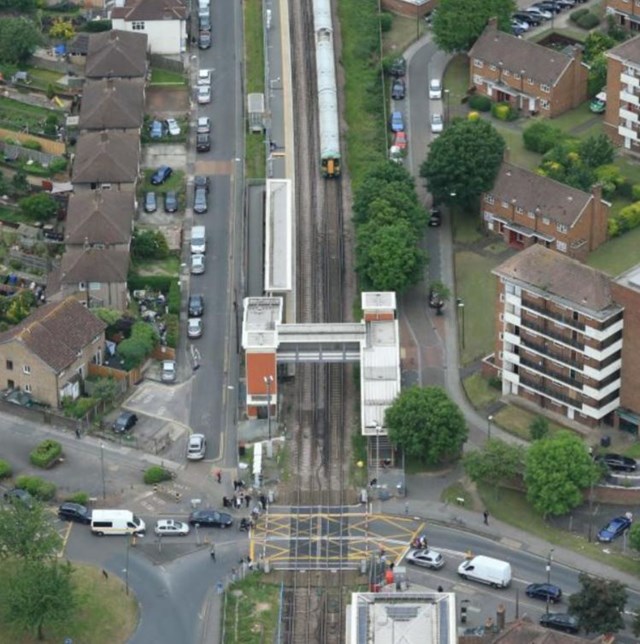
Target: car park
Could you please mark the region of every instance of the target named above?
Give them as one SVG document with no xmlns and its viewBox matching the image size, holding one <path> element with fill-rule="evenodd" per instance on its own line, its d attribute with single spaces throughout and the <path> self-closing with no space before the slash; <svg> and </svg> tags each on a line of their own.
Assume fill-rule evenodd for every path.
<svg viewBox="0 0 640 644">
<path fill-rule="evenodd" d="M 539 7 L 534 5 L 527 8 L 526 11 L 535 15 L 537 15 L 541 18 L 545 20 L 550 20 L 553 14 Z"/>
<path fill-rule="evenodd" d="M 430 209 L 429 216 L 428 225 L 432 227 L 438 227 L 441 225 L 442 217 L 442 213 L 439 207 L 434 206 Z"/>
<path fill-rule="evenodd" d="M 34 499 L 28 491 L 18 488 L 14 488 L 4 493 L 4 501 L 11 503 L 19 503 L 25 506 L 30 509 L 32 508 L 34 503 Z"/>
<path fill-rule="evenodd" d="M 198 38 L 198 45 L 199 49 L 208 49 L 212 46 L 212 41 L 211 32 L 201 31 L 200 30 Z"/>
<path fill-rule="evenodd" d="M 601 463 L 611 470 L 625 472 L 631 472 L 636 470 L 637 466 L 636 460 L 619 454 L 611 453 L 597 456 L 595 461 Z"/>
<path fill-rule="evenodd" d="M 189 522 L 191 525 L 195 525 L 203 527 L 216 527 L 227 528 L 233 526 L 233 519 L 230 514 L 211 509 L 194 510 L 189 516 Z"/>
<path fill-rule="evenodd" d="M 157 120 L 153 120 L 150 125 L 150 138 L 155 139 L 163 137 L 165 133 L 165 129 L 162 122 Z"/>
<path fill-rule="evenodd" d="M 146 192 L 144 198 L 144 211 L 148 213 L 156 212 L 157 208 L 157 200 L 155 192 Z"/>
<path fill-rule="evenodd" d="M 191 257 L 191 262 L 190 271 L 192 275 L 199 275 L 204 274 L 205 270 L 205 254 L 192 254 Z"/>
<path fill-rule="evenodd" d="M 199 104 L 206 104 L 210 103 L 212 99 L 211 94 L 211 86 L 202 85 L 197 87 L 197 100 Z"/>
<path fill-rule="evenodd" d="M 197 81 L 197 85 L 212 85 L 212 71 L 207 69 L 202 69 L 198 71 Z"/>
<path fill-rule="evenodd" d="M 211 122 L 209 117 L 203 116 L 205 117 L 198 117 L 197 124 L 197 134 L 206 134 L 210 133 L 211 129 Z"/>
<path fill-rule="evenodd" d="M 438 134 L 442 132 L 444 128 L 444 124 L 442 115 L 438 113 L 433 113 L 431 116 L 431 133 Z"/>
<path fill-rule="evenodd" d="M 89 525 L 91 522 L 91 510 L 81 504 L 70 502 L 65 502 L 60 505 L 58 509 L 58 517 L 62 520 L 71 521 Z"/>
<path fill-rule="evenodd" d="M 404 126 L 404 120 L 402 112 L 398 111 L 391 112 L 390 121 L 390 127 L 391 131 L 395 132 L 404 131 L 405 127 Z"/>
<path fill-rule="evenodd" d="M 414 549 L 408 553 L 406 559 L 409 564 L 432 569 L 440 569 L 444 566 L 445 562 L 444 558 L 441 553 L 431 549 Z"/>
<path fill-rule="evenodd" d="M 133 413 L 128 411 L 122 411 L 116 419 L 112 425 L 112 430 L 117 433 L 124 433 L 131 430 L 134 427 L 138 420 L 137 416 Z"/>
<path fill-rule="evenodd" d="M 627 516 L 619 516 L 610 520 L 607 525 L 602 528 L 597 534 L 597 541 L 605 543 L 610 543 L 616 538 L 620 536 L 632 526 L 632 519 Z"/>
<path fill-rule="evenodd" d="M 393 145 L 397 147 L 401 151 L 405 151 L 408 145 L 406 132 L 403 131 L 395 133 L 393 141 Z"/>
<path fill-rule="evenodd" d="M 194 202 L 193 209 L 195 213 L 199 214 L 203 214 L 208 212 L 208 194 L 206 189 L 202 187 L 196 187 L 194 193 Z"/>
<path fill-rule="evenodd" d="M 162 519 L 157 521 L 153 532 L 158 536 L 164 537 L 165 536 L 185 536 L 189 534 L 190 530 L 189 524 L 171 519 Z"/>
<path fill-rule="evenodd" d="M 429 87 L 429 99 L 434 100 L 440 100 L 442 97 L 442 83 L 439 79 L 434 78 L 430 80 Z"/>
<path fill-rule="evenodd" d="M 511 27 L 511 31 L 513 35 L 517 37 L 521 37 L 525 32 L 525 30 L 519 26 L 517 25 L 512 24 Z"/>
<path fill-rule="evenodd" d="M 189 316 L 194 317 L 202 317 L 204 310 L 204 299 L 203 295 L 199 294 L 190 294 L 188 302 L 188 312 Z"/>
<path fill-rule="evenodd" d="M 161 380 L 164 382 L 175 382 L 177 377 L 177 371 L 176 362 L 173 360 L 163 360 L 161 366 Z"/>
<path fill-rule="evenodd" d="M 522 21 L 512 17 L 511 23 L 512 27 L 517 27 L 523 31 L 527 31 L 530 29 L 530 25 L 525 21 Z"/>
<path fill-rule="evenodd" d="M 398 78 L 393 81 L 392 87 L 391 94 L 393 100 L 403 100 L 406 95 L 406 85 L 403 79 Z"/>
<path fill-rule="evenodd" d="M 568 613 L 544 613 L 540 619 L 540 625 L 556 630 L 568 633 L 577 634 L 580 630 L 578 618 Z"/>
<path fill-rule="evenodd" d="M 177 195 L 176 191 L 167 191 L 164 195 L 164 208 L 165 212 L 170 213 L 175 213 L 178 208 L 178 202 Z"/>
<path fill-rule="evenodd" d="M 196 139 L 196 148 L 197 152 L 208 152 L 211 148 L 211 142 L 209 134 L 197 134 Z"/>
<path fill-rule="evenodd" d="M 187 449 L 187 460 L 201 460 L 205 458 L 206 446 L 206 437 L 202 434 L 192 434 L 189 438 Z"/>
<path fill-rule="evenodd" d="M 171 136 L 177 136 L 181 134 L 181 129 L 178 123 L 175 118 L 168 118 L 165 122 L 167 130 Z"/>
<path fill-rule="evenodd" d="M 151 176 L 150 181 L 152 185 L 161 185 L 167 181 L 171 176 L 173 172 L 172 167 L 166 166 L 160 166 Z"/>
<path fill-rule="evenodd" d="M 548 601 L 551 603 L 556 603 L 561 601 L 562 596 L 562 592 L 561 588 L 555 585 L 546 583 L 532 583 L 527 586 L 525 592 L 528 597 Z"/>
<path fill-rule="evenodd" d="M 189 318 L 187 326 L 187 336 L 190 338 L 198 338 L 202 336 L 203 332 L 203 322 L 201 318 L 195 317 L 197 318 Z"/>
</svg>

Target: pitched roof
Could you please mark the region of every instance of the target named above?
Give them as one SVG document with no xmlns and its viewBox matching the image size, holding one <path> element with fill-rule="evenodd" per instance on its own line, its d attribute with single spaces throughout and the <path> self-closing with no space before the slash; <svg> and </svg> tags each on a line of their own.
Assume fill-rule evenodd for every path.
<svg viewBox="0 0 640 644">
<path fill-rule="evenodd" d="M 79 128 L 93 130 L 138 128 L 142 125 L 144 110 L 144 78 L 106 78 L 86 81 L 83 87 L 79 121 Z"/>
<path fill-rule="evenodd" d="M 624 63 L 640 64 L 640 36 L 635 37 L 625 41 L 606 52 L 606 56 L 618 59 Z"/>
<path fill-rule="evenodd" d="M 154 20 L 186 20 L 188 12 L 186 4 L 180 0 L 130 0 L 123 6 L 114 8 L 111 13 L 111 18 L 121 18 L 126 21 L 141 20 L 153 21 Z"/>
<path fill-rule="evenodd" d="M 86 249 L 82 247 L 72 247 L 66 249 L 62 257 L 59 278 L 61 284 L 73 284 L 83 282 L 113 283 L 126 282 L 130 259 L 129 252 L 125 250 L 90 248 Z"/>
<path fill-rule="evenodd" d="M 90 35 L 85 72 L 86 78 L 117 77 L 145 77 L 147 70 L 146 54 L 147 50 L 147 34 L 127 32 L 120 30 L 113 30 Z"/>
<path fill-rule="evenodd" d="M 585 208 L 593 197 L 592 193 L 587 193 L 554 180 L 537 174 L 507 162 L 503 162 L 500 168 L 493 187 L 491 193 L 495 198 L 509 203 L 513 203 L 527 212 L 538 213 L 559 223 L 572 226 L 576 223 Z"/>
<path fill-rule="evenodd" d="M 138 175 L 138 163 L 140 151 L 140 141 L 139 134 L 134 130 L 125 131 L 111 130 L 98 132 L 90 131 L 81 133 L 78 138 L 75 157 L 72 172 L 72 183 L 76 184 L 85 183 L 133 183 Z"/>
<path fill-rule="evenodd" d="M 588 644 L 590 640 L 577 636 L 550 630 L 532 622 L 526 617 L 507 624 L 504 630 L 494 638 L 490 640 L 491 644 Z"/>
<path fill-rule="evenodd" d="M 604 273 L 583 264 L 557 251 L 549 249 L 540 244 L 534 244 L 511 257 L 492 271 L 495 275 L 533 287 L 545 293 L 548 297 L 553 296 L 562 299 L 580 309 L 596 313 L 618 308 L 612 298 L 610 286 L 610 278 Z"/>
<path fill-rule="evenodd" d="M 67 211 L 65 231 L 65 244 L 123 244 L 128 243 L 131 237 L 132 223 L 135 207 L 134 192 L 109 190 L 75 193 L 70 196 Z"/>
<path fill-rule="evenodd" d="M 22 343 L 58 374 L 76 360 L 79 352 L 106 328 L 105 324 L 74 298 L 70 297 L 58 303 L 49 303 L 35 310 L 30 316 L 8 331 L 0 334 L 0 345 L 14 340 Z"/>
<path fill-rule="evenodd" d="M 489 24 L 471 48 L 468 54 L 471 59 L 479 59 L 486 63 L 501 66 L 518 74 L 524 71 L 524 76 L 537 82 L 551 86 L 558 81 L 572 60 L 571 56 L 517 37 L 497 29 L 495 25 Z"/>
</svg>

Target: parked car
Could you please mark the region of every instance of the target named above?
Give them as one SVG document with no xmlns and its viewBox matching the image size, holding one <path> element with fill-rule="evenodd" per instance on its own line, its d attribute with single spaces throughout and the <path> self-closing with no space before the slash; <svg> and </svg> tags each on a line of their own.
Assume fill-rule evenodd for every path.
<svg viewBox="0 0 640 644">
<path fill-rule="evenodd" d="M 198 71 L 197 81 L 197 85 L 212 85 L 212 71 L 207 69 L 202 69 Z"/>
<path fill-rule="evenodd" d="M 112 430 L 117 433 L 124 433 L 131 430 L 134 427 L 138 420 L 137 416 L 133 413 L 128 411 L 122 411 L 118 417 L 117 417 L 112 426 Z"/>
<path fill-rule="evenodd" d="M 146 192 L 144 198 L 144 212 L 151 213 L 156 212 L 157 208 L 157 200 L 155 192 Z"/>
<path fill-rule="evenodd" d="M 207 104 L 211 102 L 212 98 L 211 86 L 202 85 L 197 87 L 197 102 L 200 104 Z"/>
<path fill-rule="evenodd" d="M 637 467 L 637 463 L 635 459 L 618 454 L 612 453 L 607 453 L 607 454 L 596 456 L 595 461 L 606 465 L 611 470 L 615 471 L 630 472 L 635 471 Z"/>
<path fill-rule="evenodd" d="M 201 14 L 198 16 L 199 20 L 199 28 L 201 32 L 211 32 L 212 26 L 211 17 L 209 13 Z"/>
<path fill-rule="evenodd" d="M 533 583 L 528 585 L 525 592 L 527 596 L 531 598 L 540 599 L 554 603 L 560 602 L 562 597 L 562 592 L 561 588 L 553 584 L 541 583 Z"/>
<path fill-rule="evenodd" d="M 392 61 L 390 69 L 390 74 L 394 77 L 404 77 L 406 74 L 406 59 L 401 56 Z"/>
<path fill-rule="evenodd" d="M 208 191 L 210 186 L 210 182 L 209 177 L 204 176 L 200 175 L 196 175 L 194 178 L 194 185 L 197 189 L 197 187 L 202 187 L 206 189 Z"/>
<path fill-rule="evenodd" d="M 442 217 L 442 213 L 439 207 L 435 206 L 430 209 L 428 225 L 432 227 L 438 227 L 441 225 Z"/>
<path fill-rule="evenodd" d="M 155 139 L 162 138 L 165 133 L 165 129 L 162 122 L 157 120 L 153 120 L 150 125 L 150 138 Z"/>
<path fill-rule="evenodd" d="M 607 96 L 605 90 L 597 94 L 591 101 L 589 107 L 590 111 L 597 114 L 601 114 L 605 112 L 606 108 Z"/>
<path fill-rule="evenodd" d="M 537 6 L 534 5 L 527 8 L 525 12 L 531 13 L 538 16 L 544 20 L 550 20 L 553 14 Z"/>
<path fill-rule="evenodd" d="M 187 460 L 199 460 L 204 459 L 206 450 L 206 440 L 204 434 L 192 434 L 189 438 L 187 449 Z"/>
<path fill-rule="evenodd" d="M 197 124 L 197 134 L 206 134 L 210 133 L 211 129 L 211 123 L 210 118 L 205 116 L 206 117 L 198 117 Z"/>
<path fill-rule="evenodd" d="M 177 136 L 181 134 L 181 129 L 178 123 L 175 118 L 168 118 L 165 122 L 168 131 L 171 136 Z"/>
<path fill-rule="evenodd" d="M 231 515 L 227 513 L 221 512 L 211 509 L 203 509 L 199 510 L 196 510 L 189 515 L 189 524 L 205 527 L 216 527 L 227 528 L 233 525 L 233 519 Z"/>
<path fill-rule="evenodd" d="M 30 493 L 25 490 L 18 488 L 14 488 L 4 493 L 4 501 L 11 503 L 19 503 L 25 506 L 30 509 L 33 508 L 34 500 Z"/>
<path fill-rule="evenodd" d="M 521 10 L 520 12 L 513 14 L 513 16 L 518 17 L 529 23 L 530 27 L 535 27 L 540 25 L 545 21 L 538 13 L 530 12 L 525 10 Z"/>
<path fill-rule="evenodd" d="M 436 113 L 432 113 L 431 118 L 431 133 L 438 134 L 442 132 L 444 128 L 444 123 L 442 114 Z"/>
<path fill-rule="evenodd" d="M 170 519 L 162 519 L 157 521 L 153 532 L 158 536 L 185 536 L 189 534 L 190 528 L 187 523 Z"/>
<path fill-rule="evenodd" d="M 164 210 L 168 213 L 175 213 L 178 208 L 178 202 L 177 195 L 176 191 L 167 191 L 164 195 Z"/>
<path fill-rule="evenodd" d="M 212 41 L 211 32 L 204 31 L 200 31 L 198 38 L 198 45 L 199 49 L 208 49 L 212 46 Z"/>
<path fill-rule="evenodd" d="M 629 529 L 632 523 L 632 519 L 626 516 L 618 516 L 618 517 L 611 519 L 608 524 L 601 529 L 597 534 L 597 540 L 604 543 L 609 543 Z"/>
<path fill-rule="evenodd" d="M 394 134 L 393 145 L 397 147 L 401 151 L 406 151 L 408 143 L 407 138 L 406 132 L 401 131 Z"/>
<path fill-rule="evenodd" d="M 403 79 L 398 78 L 393 81 L 391 93 L 392 99 L 397 100 L 403 100 L 406 95 L 406 85 Z"/>
<path fill-rule="evenodd" d="M 190 294 L 188 302 L 188 315 L 192 317 L 202 317 L 204 310 L 204 299 L 203 295 L 199 294 Z"/>
<path fill-rule="evenodd" d="M 404 131 L 405 127 L 404 126 L 404 120 L 402 112 L 398 111 L 391 112 L 390 121 L 390 127 L 391 131 L 395 132 Z"/>
<path fill-rule="evenodd" d="M 192 275 L 197 275 L 204 274 L 205 270 L 205 254 L 192 254 L 191 257 L 191 264 L 190 271 Z"/>
<path fill-rule="evenodd" d="M 164 165 L 158 168 L 152 175 L 150 179 L 151 185 L 161 185 L 167 181 L 171 176 L 173 172 L 172 168 L 168 166 Z"/>
<path fill-rule="evenodd" d="M 525 32 L 525 30 L 519 26 L 512 23 L 511 27 L 511 31 L 514 36 L 518 37 L 522 37 L 522 36 Z"/>
<path fill-rule="evenodd" d="M 516 27 L 522 30 L 523 31 L 527 31 L 530 29 L 530 25 L 525 21 L 522 21 L 512 17 L 511 23 L 512 27 Z"/>
<path fill-rule="evenodd" d="M 173 360 L 163 360 L 161 366 L 161 381 L 171 383 L 176 381 L 177 375 L 177 371 L 176 362 Z"/>
<path fill-rule="evenodd" d="M 429 99 L 434 100 L 438 100 L 442 99 L 442 84 L 440 79 L 435 78 L 431 78 L 429 85 Z"/>
<path fill-rule="evenodd" d="M 441 553 L 431 549 L 416 549 L 408 552 L 406 559 L 408 563 L 418 566 L 433 569 L 439 569 L 443 567 L 445 563 L 444 558 Z"/>
<path fill-rule="evenodd" d="M 209 134 L 197 134 L 196 139 L 196 148 L 197 152 L 208 152 L 211 148 L 211 142 Z"/>
<path fill-rule="evenodd" d="M 577 634 L 580 630 L 578 618 L 567 613 L 544 613 L 540 619 L 540 625 L 563 632 Z"/>
<path fill-rule="evenodd" d="M 81 504 L 70 502 L 63 502 L 58 509 L 58 517 L 62 520 L 72 521 L 84 524 L 91 524 L 91 510 Z"/>
<path fill-rule="evenodd" d="M 193 209 L 195 213 L 199 214 L 203 214 L 208 212 L 208 193 L 206 188 L 197 186 L 194 191 L 194 202 Z"/>
<path fill-rule="evenodd" d="M 187 334 L 189 338 L 198 338 L 202 336 L 203 332 L 203 322 L 201 318 L 189 318 L 187 328 Z"/>
<path fill-rule="evenodd" d="M 546 2 L 542 1 L 542 2 L 535 3 L 534 7 L 535 6 L 541 9 L 549 12 L 553 14 L 559 14 L 564 9 L 561 5 L 554 2 Z"/>
</svg>

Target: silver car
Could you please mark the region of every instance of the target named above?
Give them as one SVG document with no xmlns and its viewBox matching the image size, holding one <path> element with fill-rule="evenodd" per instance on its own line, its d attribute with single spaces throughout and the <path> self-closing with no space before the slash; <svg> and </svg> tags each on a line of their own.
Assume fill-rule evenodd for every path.
<svg viewBox="0 0 640 644">
<path fill-rule="evenodd" d="M 202 336 L 203 332 L 203 323 L 201 318 L 189 318 L 188 321 L 187 334 L 189 338 L 198 338 Z"/>
<path fill-rule="evenodd" d="M 187 460 L 200 460 L 204 459 L 206 450 L 206 440 L 204 434 L 192 434 L 189 438 L 187 449 Z"/>
<path fill-rule="evenodd" d="M 197 124 L 197 134 L 206 134 L 210 133 L 211 129 L 211 122 L 209 117 L 203 116 L 205 117 L 198 117 Z"/>
<path fill-rule="evenodd" d="M 442 554 L 432 549 L 413 549 L 406 557 L 408 563 L 418 566 L 433 569 L 440 569 L 446 564 Z"/>
<path fill-rule="evenodd" d="M 208 85 L 197 86 L 197 100 L 199 104 L 206 104 L 210 103 L 212 99 L 211 87 L 212 86 Z"/>
<path fill-rule="evenodd" d="M 164 382 L 175 382 L 177 377 L 176 366 L 176 362 L 172 360 L 166 360 L 162 362 L 161 369 L 161 380 Z"/>
<path fill-rule="evenodd" d="M 191 257 L 191 266 L 190 271 L 192 275 L 197 275 L 204 274 L 205 270 L 205 255 L 201 254 L 192 254 Z"/>
<path fill-rule="evenodd" d="M 442 115 L 434 112 L 431 116 L 431 133 L 438 134 L 442 132 L 444 128 L 444 124 Z"/>
<path fill-rule="evenodd" d="M 190 530 L 189 524 L 171 519 L 162 519 L 157 521 L 154 531 L 157 536 L 185 536 L 189 534 Z"/>
</svg>

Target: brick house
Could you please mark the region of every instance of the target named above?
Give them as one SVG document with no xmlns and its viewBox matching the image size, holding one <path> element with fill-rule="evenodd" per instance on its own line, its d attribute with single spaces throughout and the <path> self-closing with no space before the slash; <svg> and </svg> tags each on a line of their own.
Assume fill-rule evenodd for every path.
<svg viewBox="0 0 640 644">
<path fill-rule="evenodd" d="M 0 387 L 16 388 L 31 394 L 36 401 L 59 408 L 63 397 L 77 398 L 81 394 L 83 380 L 91 363 L 102 364 L 105 344 L 105 324 L 72 297 L 60 302 L 47 304 L 35 310 L 30 316 L 8 331 L 0 334 Z"/>
<path fill-rule="evenodd" d="M 88 79 L 83 86 L 79 120 L 79 129 L 84 130 L 131 129 L 139 131 L 143 122 L 145 94 L 145 80 L 141 78 L 104 78 L 104 79 Z"/>
<path fill-rule="evenodd" d="M 614 17 L 616 24 L 630 31 L 640 31 L 640 3 L 636 0 L 606 0 L 605 7 L 606 14 Z"/>
<path fill-rule="evenodd" d="M 431 13 L 437 6 L 439 0 L 382 0 L 382 9 L 410 18 L 417 18 L 425 16 Z"/>
<path fill-rule="evenodd" d="M 615 145 L 620 145 L 624 151 L 634 156 L 640 156 L 640 128 L 639 124 L 640 102 L 640 35 L 617 46 L 606 52 L 607 62 L 607 83 L 606 87 L 607 101 L 604 119 L 605 131 Z"/>
<path fill-rule="evenodd" d="M 148 41 L 147 35 L 139 32 L 132 33 L 115 29 L 90 35 L 85 68 L 85 77 L 92 78 L 122 77 L 127 78 L 146 78 L 148 67 L 146 58 Z"/>
<path fill-rule="evenodd" d="M 590 194 L 514 165 L 506 161 L 501 166 L 491 191 L 484 193 L 481 198 L 483 228 L 501 235 L 506 243 L 512 247 L 523 249 L 535 244 L 540 244 L 564 253 L 573 258 L 584 261 L 590 251 L 594 250 L 607 239 L 607 222 L 610 205 L 601 198 L 601 185 L 594 186 Z"/>
<path fill-rule="evenodd" d="M 569 47 L 560 52 L 498 30 L 495 19 L 492 19 L 468 53 L 470 64 L 470 86 L 479 94 L 485 95 L 498 102 L 508 102 L 512 107 L 532 115 L 537 114 L 552 118 L 578 106 L 587 99 L 587 88 L 588 70 L 582 61 L 582 50 L 578 47 Z"/>
</svg>

